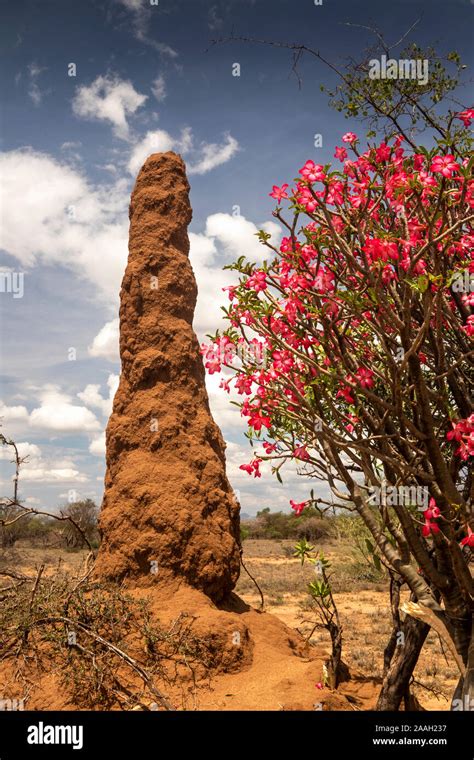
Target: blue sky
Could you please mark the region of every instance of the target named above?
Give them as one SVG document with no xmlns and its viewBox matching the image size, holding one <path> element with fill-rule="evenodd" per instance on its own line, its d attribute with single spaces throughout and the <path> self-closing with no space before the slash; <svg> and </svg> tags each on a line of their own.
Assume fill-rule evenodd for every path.
<svg viewBox="0 0 474 760">
<path fill-rule="evenodd" d="M 334 82 L 328 70 L 309 57 L 300 63 L 301 89 L 291 71 L 290 52 L 265 46 L 238 44 L 211 46 L 212 39 L 231 34 L 308 44 L 337 64 L 349 56 L 358 57 L 372 36 L 345 22 L 377 24 L 391 42 L 399 38 L 418 17 L 422 19 L 410 38 L 423 45 L 433 43 L 441 53 L 455 48 L 472 68 L 472 0 L 395 0 L 389 4 L 368 0 L 323 0 L 322 7 L 309 0 L 163 0 L 152 6 L 149 0 L 3 0 L 1 85 L 4 105 L 1 124 L 2 215 L 0 237 L 1 271 L 23 275 L 23 297 L 0 291 L 2 365 L 0 407 L 4 434 L 15 438 L 28 461 L 23 470 L 22 496 L 30 505 L 54 509 L 72 494 L 101 500 L 104 469 L 104 431 L 120 369 L 117 352 L 118 296 L 127 253 L 128 202 L 136 173 L 149 152 L 172 149 L 182 153 L 188 167 L 193 210 L 191 258 L 200 290 L 194 327 L 200 337 L 219 326 L 219 306 L 225 300 L 220 288 L 230 280 L 221 267 L 243 253 L 257 259 L 261 255 L 253 234 L 262 225 L 278 236 L 271 214 L 274 202 L 267 196 L 273 184 L 291 180 L 308 157 L 323 163 L 331 159 L 340 135 L 349 129 L 364 132 L 359 122 L 349 122 L 330 109 L 319 85 Z M 288 508 L 289 499 L 305 499 L 312 484 L 292 473 L 282 487 L 268 473 L 257 482 L 238 470 L 238 465 L 249 460 L 242 421 L 213 377 L 209 384 L 211 407 L 228 443 L 228 474 L 246 512 L 252 514 L 263 507 Z M 4 460 L 2 490 L 8 493 L 11 468 Z M 322 134 L 323 148 L 314 149 L 314 134 Z M 240 77 L 232 76 L 234 63 L 240 64 Z"/>
</svg>

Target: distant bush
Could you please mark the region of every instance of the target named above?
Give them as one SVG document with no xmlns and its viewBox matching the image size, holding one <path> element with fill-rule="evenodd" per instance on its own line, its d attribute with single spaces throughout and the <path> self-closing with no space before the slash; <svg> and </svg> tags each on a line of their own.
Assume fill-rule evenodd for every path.
<svg viewBox="0 0 474 760">
<path fill-rule="evenodd" d="M 100 541 L 97 522 L 98 514 L 98 507 L 92 500 L 87 499 L 64 505 L 58 513 L 65 517 L 70 517 L 73 521 L 59 520 L 43 515 L 27 515 L 7 525 L 0 525 L 0 547 L 5 548 L 11 548 L 17 544 L 24 547 L 59 547 L 73 550 L 84 548 L 87 544 L 86 537 L 92 548 L 98 548 Z M 19 507 L 8 507 L 8 511 L 4 508 L 0 508 L 0 520 L 11 521 L 16 517 L 23 514 L 23 510 Z"/>
<path fill-rule="evenodd" d="M 249 537 L 250 530 L 246 522 L 242 522 L 240 526 L 240 535 L 241 541 L 243 541 Z"/>
<path fill-rule="evenodd" d="M 256 539 L 272 539 L 277 540 L 306 538 L 309 542 L 334 535 L 332 524 L 334 518 L 328 517 L 321 517 L 315 508 L 309 507 L 302 512 L 301 516 L 297 517 L 292 513 L 272 512 L 267 508 L 258 512 L 256 518 L 241 522 L 241 531 L 242 541 L 247 538 Z"/>
<path fill-rule="evenodd" d="M 63 522 L 63 531 L 66 542 L 68 548 L 82 548 L 86 546 L 88 540 L 91 547 L 98 546 L 99 537 L 98 532 L 98 508 L 94 501 L 90 499 L 83 500 L 70 503 L 61 509 L 61 515 L 70 517 L 73 522 Z"/>
</svg>

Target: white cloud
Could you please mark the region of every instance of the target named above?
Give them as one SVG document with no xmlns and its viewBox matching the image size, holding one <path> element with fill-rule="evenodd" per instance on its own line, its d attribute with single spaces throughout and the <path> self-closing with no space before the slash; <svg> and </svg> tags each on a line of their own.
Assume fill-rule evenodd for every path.
<svg viewBox="0 0 474 760">
<path fill-rule="evenodd" d="M 119 318 L 115 318 L 105 324 L 94 338 L 92 344 L 88 349 L 89 355 L 95 357 L 99 357 L 104 358 L 112 362 L 116 362 L 120 361 L 119 350 Z"/>
<path fill-rule="evenodd" d="M 71 403 L 71 397 L 61 393 L 58 387 L 53 385 L 46 385 L 40 395 L 41 405 L 32 411 L 30 417 L 30 424 L 32 428 L 39 428 L 45 431 L 65 433 L 76 433 L 93 432 L 100 430 L 101 426 L 95 415 L 89 409 Z"/>
<path fill-rule="evenodd" d="M 213 143 L 214 144 L 203 143 L 200 149 L 201 155 L 197 162 L 188 165 L 188 174 L 204 174 L 210 171 L 216 167 L 225 163 L 231 159 L 236 154 L 239 149 L 238 141 L 229 134 L 225 135 L 225 142 L 221 144 Z"/>
<path fill-rule="evenodd" d="M 45 483 L 52 482 L 65 482 L 69 483 L 74 482 L 88 482 L 88 477 L 75 468 L 73 464 L 69 466 L 65 467 L 40 467 L 32 468 L 25 466 L 21 474 L 21 480 L 27 482 L 41 482 Z"/>
<path fill-rule="evenodd" d="M 208 12 L 208 26 L 211 31 L 214 31 L 222 28 L 224 21 L 218 14 L 218 8 L 216 5 L 212 5 Z"/>
<path fill-rule="evenodd" d="M 296 466 L 293 462 L 287 462 L 282 468 L 281 473 L 283 480 L 283 484 L 279 483 L 271 472 L 271 464 L 266 462 L 261 463 L 261 478 L 257 479 L 240 469 L 240 465 L 251 461 L 256 452 L 264 453 L 262 447 L 251 448 L 250 445 L 240 444 L 231 441 L 227 444 L 226 455 L 226 467 L 227 475 L 241 505 L 242 510 L 252 515 L 264 508 L 268 507 L 273 511 L 280 510 L 291 513 L 290 499 L 299 502 L 309 500 L 311 488 L 316 496 L 331 500 L 328 486 L 320 481 L 299 475 Z"/>
<path fill-rule="evenodd" d="M 221 288 L 237 282 L 238 278 L 236 274 L 227 270 L 223 271 L 222 267 L 244 254 L 251 260 L 261 262 L 267 257 L 268 249 L 258 242 L 256 235 L 259 227 L 242 216 L 234 216 L 224 213 L 219 213 L 208 216 L 204 233 L 190 233 L 190 258 L 198 285 L 198 297 L 194 321 L 194 327 L 200 339 L 205 340 L 204 336 L 222 326 L 222 312 L 220 306 L 228 304 L 228 298 Z M 273 242 L 279 240 L 282 231 L 278 225 L 271 221 L 259 225 L 274 236 Z"/>
<path fill-rule="evenodd" d="M 28 91 L 28 95 L 33 102 L 35 106 L 39 106 L 41 103 L 44 96 L 50 93 L 50 90 L 41 90 L 37 80 L 39 77 L 46 69 L 39 66 L 34 62 L 28 66 L 28 74 L 29 80 Z"/>
<path fill-rule="evenodd" d="M 99 75 L 89 86 L 83 85 L 77 88 L 72 104 L 74 113 L 78 116 L 87 119 L 107 121 L 112 124 L 114 133 L 117 137 L 127 140 L 129 136 L 129 125 L 126 117 L 134 114 L 137 109 L 145 103 L 147 96 L 137 92 L 131 82 L 112 75 Z"/>
<path fill-rule="evenodd" d="M 41 456 L 41 449 L 35 444 L 30 443 L 26 441 L 22 441 L 17 443 L 16 444 L 20 458 L 26 457 L 30 458 L 37 458 Z M 14 458 L 14 452 L 12 447 L 8 446 L 2 446 L 0 449 L 0 460 L 12 461 Z"/>
<path fill-rule="evenodd" d="M 86 407 L 98 408 L 104 416 L 111 416 L 113 401 L 119 382 L 119 375 L 110 374 L 107 381 L 107 385 L 109 390 L 108 398 L 104 398 L 100 393 L 100 384 L 91 384 L 87 385 L 84 391 L 78 393 L 77 395 Z"/>
<path fill-rule="evenodd" d="M 17 445 L 19 453 L 21 457 L 28 457 L 26 461 L 21 465 L 20 478 L 20 487 L 22 482 L 87 482 L 87 477 L 78 470 L 74 462 L 70 459 L 58 459 L 45 460 L 42 454 L 40 447 L 26 441 L 20 441 Z M 0 450 L 0 459 L 12 462 L 11 452 L 6 450 L 6 447 Z M 31 505 L 39 504 L 39 500 L 33 497 L 28 497 L 25 501 Z M 11 479 L 15 476 L 12 468 Z"/>
<path fill-rule="evenodd" d="M 89 452 L 95 456 L 101 457 L 105 457 L 106 451 L 106 445 L 105 430 L 100 435 L 92 440 L 89 448 Z"/>
<path fill-rule="evenodd" d="M 132 14 L 132 26 L 135 37 L 141 42 L 152 47 L 162 55 L 173 59 L 177 57 L 178 53 L 169 45 L 158 41 L 150 37 L 148 33 L 148 29 L 154 8 L 151 7 L 149 0 L 116 0 L 116 2 Z"/>
<path fill-rule="evenodd" d="M 0 401 L 0 422 L 2 425 L 6 423 L 28 421 L 28 411 L 26 407 L 22 405 L 14 406 L 8 406 Z"/>
<path fill-rule="evenodd" d="M 129 10 L 138 11 L 142 8 L 143 4 L 143 0 L 119 0 L 119 2 Z"/>
<path fill-rule="evenodd" d="M 127 258 L 128 224 L 127 214 L 128 196 L 128 185 L 124 179 L 104 186 L 92 186 L 80 172 L 46 154 L 26 149 L 0 153 L 2 224 L 0 228 L 0 247 L 13 256 L 25 267 L 29 267 L 41 260 L 48 264 L 57 264 L 68 267 L 89 280 L 105 297 L 106 304 L 116 307 L 120 285 Z"/>
<path fill-rule="evenodd" d="M 238 142 L 230 135 L 226 135 L 224 144 L 215 144 L 201 143 L 199 148 L 193 148 L 193 137 L 191 128 L 187 127 L 182 130 L 180 136 L 175 138 L 167 131 L 160 129 L 148 132 L 136 145 L 131 154 L 128 165 L 129 172 L 135 176 L 149 155 L 159 152 L 164 152 L 172 150 L 184 154 L 191 154 L 191 158 L 187 163 L 187 175 L 198 174 L 204 174 L 216 167 L 230 160 L 239 149 Z"/>
<path fill-rule="evenodd" d="M 138 172 L 148 156 L 154 153 L 171 151 L 172 150 L 183 153 L 187 153 L 191 146 L 192 142 L 191 130 L 186 128 L 181 131 L 181 136 L 177 138 L 172 137 L 167 131 L 160 129 L 153 131 L 148 131 L 144 137 L 135 146 L 131 153 L 128 165 L 128 169 L 131 174 L 135 176 Z"/>
<path fill-rule="evenodd" d="M 216 239 L 223 248 L 227 261 L 232 260 L 243 254 L 251 261 L 261 262 L 265 259 L 270 257 L 271 252 L 258 241 L 257 234 L 260 227 L 272 235 L 272 242 L 279 241 L 281 234 L 281 228 L 273 221 L 264 222 L 258 227 L 243 216 L 235 216 L 223 213 L 216 213 L 207 218 L 206 223 L 205 234 L 209 237 Z"/>
<path fill-rule="evenodd" d="M 246 431 L 247 427 L 245 420 L 241 417 L 239 409 L 231 403 L 231 400 L 238 401 L 240 397 L 232 389 L 230 395 L 220 387 L 221 375 L 216 373 L 212 375 L 206 374 L 206 388 L 208 393 L 210 406 L 213 418 L 221 429 L 232 430 L 232 435 L 237 435 Z"/>
<path fill-rule="evenodd" d="M 157 101 L 160 102 L 165 99 L 167 94 L 166 89 L 165 79 L 164 79 L 163 75 L 159 75 L 152 83 L 151 90 Z"/>
</svg>

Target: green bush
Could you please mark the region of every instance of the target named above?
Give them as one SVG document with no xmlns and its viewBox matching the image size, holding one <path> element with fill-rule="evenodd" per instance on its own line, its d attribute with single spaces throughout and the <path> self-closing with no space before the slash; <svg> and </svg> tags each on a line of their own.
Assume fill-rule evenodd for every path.
<svg viewBox="0 0 474 760">
<path fill-rule="evenodd" d="M 280 540 L 287 539 L 297 539 L 306 538 L 309 542 L 334 535 L 332 523 L 335 518 L 321 517 L 315 508 L 309 507 L 297 518 L 293 513 L 271 512 L 268 507 L 258 512 L 256 518 L 244 521 L 241 525 L 241 534 L 245 532 L 244 538 Z"/>
</svg>

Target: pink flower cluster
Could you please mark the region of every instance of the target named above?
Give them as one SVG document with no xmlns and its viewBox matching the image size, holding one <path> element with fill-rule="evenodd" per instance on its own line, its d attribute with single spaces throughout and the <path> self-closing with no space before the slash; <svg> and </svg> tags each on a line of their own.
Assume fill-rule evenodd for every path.
<svg viewBox="0 0 474 760">
<path fill-rule="evenodd" d="M 442 287 L 448 316 L 441 329 L 452 330 L 460 319 L 459 296 L 456 302 L 449 288 L 455 275 L 474 270 L 474 235 L 472 222 L 452 227 L 445 215 L 436 213 L 441 201 L 448 208 L 458 202 L 474 210 L 474 179 L 467 175 L 468 161 L 442 149 L 412 153 L 401 136 L 361 151 L 356 133 L 348 132 L 342 138 L 343 145 L 335 148 L 335 157 L 344 165 L 337 171 L 307 159 L 292 189 L 288 183 L 273 186 L 270 196 L 279 204 L 288 201 L 300 214 L 308 216 L 304 228 L 287 228 L 275 259 L 263 268 L 253 265 L 242 270 L 239 284 L 226 287 L 229 297 L 230 338 L 218 336 L 211 347 L 202 346 L 206 369 L 212 374 L 218 372 L 242 339 L 235 337 L 235 329 L 256 328 L 267 356 L 264 367 L 246 363 L 228 380 L 223 380 L 222 387 L 229 392 L 231 383 L 242 398 L 241 411 L 252 431 L 260 435 L 271 430 L 274 417 L 297 411 L 309 388 L 316 390 L 319 380 L 333 393 L 331 400 L 340 417 L 340 435 L 361 436 L 364 429 L 363 403 L 373 401 L 373 394 L 384 393 L 384 369 L 379 345 L 372 338 L 380 323 L 396 348 L 398 337 L 388 311 L 404 281 L 414 290 L 434 296 Z M 474 454 L 474 414 L 453 424 L 447 438 L 456 445 L 455 454 L 465 461 Z M 462 328 L 467 337 L 474 337 L 474 293 L 460 295 L 462 303 Z M 424 514 L 423 536 L 438 534 L 438 506 L 432 502 Z M 311 448 L 295 440 L 288 453 L 299 462 L 311 461 Z M 425 373 L 432 371 L 433 355 L 427 342 L 416 353 Z M 446 264 L 446 281 L 433 274 L 433 250 Z M 342 359 L 336 342 L 330 346 L 326 337 L 333 332 L 343 335 L 347 353 Z M 240 469 L 255 477 L 260 477 L 260 460 L 258 456 Z M 456 114 L 466 127 L 474 120 L 474 108 Z M 283 453 L 273 443 L 263 442 L 266 457 Z M 300 514 L 309 502 L 290 502 L 295 514 Z M 425 245 L 428 238 L 435 239 L 431 246 Z"/>
<path fill-rule="evenodd" d="M 466 419 L 460 420 L 452 424 L 452 430 L 447 433 L 447 439 L 458 444 L 455 454 L 465 461 L 470 457 L 474 455 L 474 413 Z"/>
<path fill-rule="evenodd" d="M 431 534 L 435 534 L 439 533 L 440 529 L 438 524 L 436 521 L 441 515 L 440 511 L 436 504 L 435 500 L 431 497 L 429 504 L 429 508 L 423 512 L 424 521 L 424 525 L 422 527 L 422 536 L 427 537 Z"/>
</svg>

